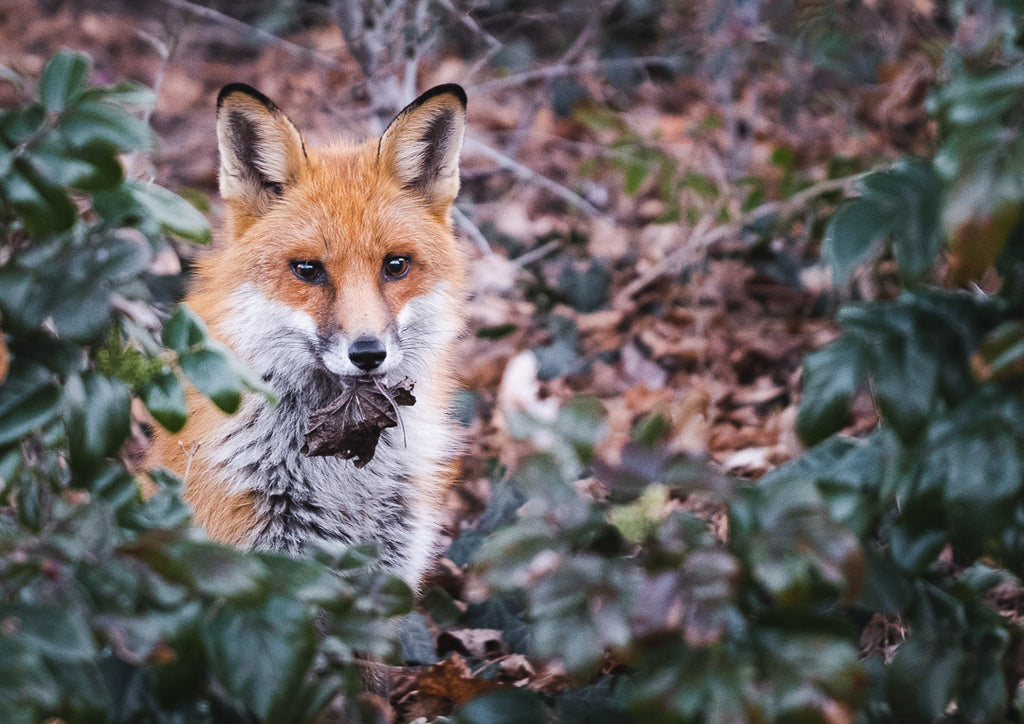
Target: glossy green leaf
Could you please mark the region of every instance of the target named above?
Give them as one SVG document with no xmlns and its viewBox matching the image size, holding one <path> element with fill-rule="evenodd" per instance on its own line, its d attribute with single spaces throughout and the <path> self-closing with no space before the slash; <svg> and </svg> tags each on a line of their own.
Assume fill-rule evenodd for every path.
<svg viewBox="0 0 1024 724">
<path fill-rule="evenodd" d="M 43 655 L 56 661 L 68 661 L 94 659 L 98 652 L 96 643 L 81 612 L 44 604 L 10 603 L 0 603 L 0 619 L 8 622 L 7 634 L 31 647 L 38 649 Z"/>
<path fill-rule="evenodd" d="M 76 221 L 76 209 L 64 191 L 38 175 L 25 159 L 19 159 L 14 162 L 13 170 L 0 181 L 4 194 L 15 210 L 22 218 L 27 232 L 34 236 L 44 236 L 69 229 Z"/>
<path fill-rule="evenodd" d="M 312 661 L 317 634 L 313 618 L 309 614 L 305 604 L 286 597 L 274 597 L 263 606 L 243 609 L 224 607 L 203 627 L 203 639 L 213 672 L 226 688 L 262 719 L 279 720 L 287 714 L 294 692 Z"/>
<path fill-rule="evenodd" d="M 57 145 L 42 145 L 30 155 L 29 160 L 36 172 L 58 186 L 68 187 L 86 191 L 98 191 L 110 188 L 120 183 L 124 177 L 124 170 L 116 155 L 104 146 L 93 145 L 75 149 Z"/>
<path fill-rule="evenodd" d="M 891 228 L 890 210 L 884 205 L 870 199 L 862 198 L 845 205 L 834 214 L 826 230 L 822 247 L 822 259 L 833 271 L 834 282 L 839 286 L 848 282 L 853 272 L 868 256 L 880 246 L 880 242 L 887 236 Z"/>
<path fill-rule="evenodd" d="M 144 150 L 150 148 L 153 143 L 153 134 L 147 122 L 127 112 L 122 106 L 104 101 L 89 100 L 81 102 L 62 116 L 58 128 L 73 147 L 80 148 L 103 145 L 125 151 Z"/>
<path fill-rule="evenodd" d="M 45 110 L 42 105 L 34 103 L 0 112 L 0 135 L 5 139 L 1 149 L 9 144 L 12 148 L 37 137 L 46 118 Z M 12 156 L 5 153 L 8 157 L 4 165 L 5 171 L 9 170 Z"/>
<path fill-rule="evenodd" d="M 48 111 L 59 112 L 75 101 L 84 89 L 90 68 L 89 62 L 86 56 L 63 47 L 48 61 L 40 77 L 39 84 L 40 99 Z"/>
<path fill-rule="evenodd" d="M 504 689 L 483 694 L 466 704 L 457 712 L 455 720 L 459 724 L 536 724 L 546 719 L 544 708 L 538 696 L 532 692 L 520 689 Z"/>
<path fill-rule="evenodd" d="M 190 583 L 198 590 L 206 595 L 232 598 L 249 597 L 261 590 L 267 571 L 259 560 L 236 549 L 218 543 L 202 541 L 192 541 L 173 551 L 187 567 Z"/>
<path fill-rule="evenodd" d="M 185 199 L 158 185 L 129 182 L 128 187 L 140 210 L 159 225 L 161 229 L 198 243 L 207 243 L 210 239 L 210 230 L 209 223 L 203 214 Z"/>
<path fill-rule="evenodd" d="M 208 348 L 201 348 L 179 356 L 178 361 L 184 373 L 190 382 L 219 408 L 228 413 L 234 413 L 241 404 L 242 383 L 230 360 L 224 353 Z"/>
<path fill-rule="evenodd" d="M 850 400 L 863 382 L 864 366 L 862 346 L 855 338 L 844 336 L 807 356 L 804 361 L 803 378 L 803 394 L 796 423 L 797 432 L 806 445 L 814 445 L 840 430 L 848 422 Z"/>
<path fill-rule="evenodd" d="M 65 385 L 65 398 L 68 409 L 66 415 L 66 428 L 72 465 L 86 470 L 116 453 L 128 437 L 130 430 L 130 395 L 127 386 L 119 380 L 111 379 L 94 372 L 88 372 L 84 375 L 70 378 Z"/>
<path fill-rule="evenodd" d="M 198 317 L 185 305 L 179 305 L 164 323 L 161 336 L 164 346 L 183 356 L 206 340 L 206 330 L 202 320 Z"/>
<path fill-rule="evenodd" d="M 953 641 L 943 639 L 941 633 L 932 629 L 911 634 L 908 640 L 901 644 L 888 670 L 887 695 L 895 716 L 901 721 L 931 721 L 941 717 L 953 696 L 962 665 L 963 650 Z"/>
<path fill-rule="evenodd" d="M 52 384 L 43 384 L 16 396 L 10 395 L 12 388 L 5 386 L 0 388 L 0 447 L 11 444 L 34 430 L 38 430 L 54 419 L 60 408 L 62 401 L 61 390 Z"/>
<path fill-rule="evenodd" d="M 0 679 L 0 712 L 5 722 L 24 722 L 34 724 L 39 720 L 38 708 L 56 707 L 63 693 L 42 656 L 42 648 L 34 641 L 25 638 L 20 631 L 12 631 L 0 636 L 0 670 L 5 674 Z"/>
<path fill-rule="evenodd" d="M 822 250 L 823 260 L 832 267 L 836 284 L 846 284 L 856 267 L 868 259 L 876 256 L 884 240 L 892 243 L 902 276 L 911 279 L 920 278 L 932 265 L 941 245 L 941 217 L 943 205 L 943 186 L 931 163 L 906 158 L 888 171 L 871 174 L 863 179 L 861 186 L 862 196 L 839 209 L 833 216 L 826 230 Z"/>
<path fill-rule="evenodd" d="M 177 375 L 172 372 L 166 372 L 146 382 L 142 390 L 142 399 L 147 409 L 157 422 L 169 431 L 174 432 L 181 430 L 187 419 L 187 406 L 183 387 Z"/>
<path fill-rule="evenodd" d="M 146 86 L 134 81 L 121 81 L 112 85 L 93 88 L 88 89 L 82 93 L 83 100 L 104 100 L 130 106 L 148 108 L 153 106 L 156 101 L 156 94 Z"/>
<path fill-rule="evenodd" d="M 23 85 L 22 79 L 20 75 L 6 65 L 0 65 L 0 81 L 11 83 L 17 89 L 20 91 Z"/>
</svg>

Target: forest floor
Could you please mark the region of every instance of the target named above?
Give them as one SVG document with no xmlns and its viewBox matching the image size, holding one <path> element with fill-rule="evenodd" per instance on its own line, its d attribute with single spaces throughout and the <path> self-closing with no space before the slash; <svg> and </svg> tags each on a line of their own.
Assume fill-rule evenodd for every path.
<svg viewBox="0 0 1024 724">
<path fill-rule="evenodd" d="M 797 208 L 789 224 L 765 238 L 749 228 L 778 209 L 761 205 L 827 179 L 834 159 L 860 159 L 860 169 L 930 142 L 918 91 L 932 68 L 913 59 L 892 67 L 886 83 L 866 82 L 847 97 L 786 110 L 790 79 L 776 73 L 738 86 L 727 109 L 706 84 L 689 77 L 645 82 L 614 98 L 620 110 L 612 115 L 594 107 L 564 118 L 552 111 L 536 83 L 515 83 L 496 76 L 465 84 L 470 100 L 460 209 L 486 240 L 486 246 L 461 231 L 470 271 L 467 332 L 459 344 L 468 440 L 461 484 L 451 492 L 449 536 L 474 524 L 488 502 L 495 460 L 509 464 L 517 448 L 504 424 L 503 407 L 592 394 L 602 401 L 609 422 L 598 455 L 613 462 L 638 420 L 657 410 L 670 423 L 670 447 L 707 458 L 730 475 L 754 479 L 803 450 L 794 432 L 802 357 L 838 334 L 830 317 L 839 300 L 818 260 L 821 221 Z M 367 136 L 370 118 L 363 80 L 337 29 L 328 25 L 270 39 L 224 17 L 199 17 L 174 2 L 151 2 L 129 12 L 112 3 L 82 6 L 0 0 L 0 63 L 31 76 L 62 45 L 85 51 L 93 58 L 97 83 L 133 78 L 158 91 L 151 120 L 160 141 L 152 156 L 127 160 L 132 170 L 193 198 L 207 199 L 215 240 L 223 211 L 216 192 L 215 98 L 221 86 L 236 81 L 251 83 L 275 101 L 313 142 L 336 133 L 355 138 Z M 504 677 L 534 687 L 559 686 L 558 672 L 538 672 L 523 658 L 512 655 L 494 631 L 445 632 L 435 643 L 443 663 L 401 669 L 392 698 L 402 720 L 441 715 L 476 690 L 466 658 L 500 660 Z M 467 78 L 469 62 L 443 51 L 422 61 L 419 88 Z M 433 577 L 460 604 L 473 593 L 463 571 L 449 561 Z M 869 400 L 855 410 L 854 430 L 867 430 L 876 422 Z M 740 196 L 738 177 L 755 178 L 761 198 Z M 686 181 L 667 196 L 658 185 L 659 172 Z M 638 163 L 648 163 L 648 176 L 627 190 Z M 581 72 L 580 83 L 601 93 L 599 78 Z M 870 645 L 884 646 L 888 628 Z M 536 367 L 522 354 L 534 349 Z"/>
</svg>

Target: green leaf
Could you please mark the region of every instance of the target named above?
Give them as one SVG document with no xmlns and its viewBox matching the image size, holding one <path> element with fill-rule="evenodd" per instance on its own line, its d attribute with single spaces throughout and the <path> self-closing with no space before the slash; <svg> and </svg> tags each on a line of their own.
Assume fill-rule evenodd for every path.
<svg viewBox="0 0 1024 724">
<path fill-rule="evenodd" d="M 42 144 L 27 157 L 36 172 L 57 186 L 73 188 L 86 191 L 98 191 L 111 188 L 120 183 L 124 177 L 124 170 L 116 155 L 107 147 L 100 145 L 88 145 L 81 148 L 71 148 L 54 144 Z"/>
<path fill-rule="evenodd" d="M 940 528 L 922 529 L 912 528 L 902 524 L 892 526 L 890 533 L 890 551 L 892 558 L 905 572 L 921 575 L 935 560 L 948 540 L 948 532 Z"/>
<path fill-rule="evenodd" d="M 39 84 L 40 99 L 48 111 L 55 112 L 62 111 L 76 99 L 84 89 L 90 68 L 88 57 L 63 47 L 48 61 L 41 74 Z"/>
<path fill-rule="evenodd" d="M 958 643 L 930 628 L 940 624 L 933 622 L 923 622 L 919 630 L 912 631 L 909 639 L 901 644 L 888 670 L 886 685 L 887 697 L 897 721 L 933 721 L 942 717 L 953 695 L 963 662 L 963 652 Z"/>
<path fill-rule="evenodd" d="M 22 107 L 3 111 L 0 115 L 0 137 L 4 140 L 0 145 L 1 149 L 9 144 L 11 148 L 25 143 L 37 135 L 46 119 L 45 109 L 39 104 L 30 104 Z M 4 172 L 0 176 L 4 176 L 9 170 L 14 154 L 7 152 L 2 155 L 5 160 L 3 164 Z"/>
<path fill-rule="evenodd" d="M 292 696 L 312 662 L 317 634 L 314 621 L 305 604 L 280 595 L 269 600 L 264 606 L 244 609 L 223 606 L 203 628 L 203 638 L 210 662 L 211 670 L 230 692 L 239 698 L 259 717 L 266 720 L 282 720 L 286 714 Z"/>
<path fill-rule="evenodd" d="M 918 336 L 902 337 L 893 334 L 877 339 L 871 353 L 877 358 L 873 361 L 871 374 L 874 396 L 880 412 L 903 439 L 912 439 L 921 434 L 933 408 L 937 403 L 937 390 L 940 368 L 940 360 L 936 349 L 923 345 L 919 331 Z"/>
<path fill-rule="evenodd" d="M 267 573 L 266 569 L 255 556 L 218 543 L 205 541 L 192 541 L 172 550 L 187 566 L 187 573 L 193 586 L 205 595 L 232 598 L 244 598 L 252 596 L 260 590 Z"/>
<path fill-rule="evenodd" d="M 861 198 L 844 205 L 833 215 L 826 229 L 822 246 L 822 259 L 833 271 L 834 284 L 843 285 L 847 283 L 856 267 L 860 265 L 888 234 L 892 226 L 888 207 L 871 199 Z"/>
<path fill-rule="evenodd" d="M 196 347 L 204 343 L 206 339 L 206 331 L 205 324 L 185 304 L 178 305 L 164 324 L 162 331 L 161 338 L 163 345 L 181 355 L 187 354 Z"/>
<path fill-rule="evenodd" d="M 94 659 L 99 652 L 82 612 L 66 608 L 42 604 L 10 603 L 0 603 L 0 621 L 5 621 L 5 631 L 15 639 L 39 651 L 45 656 L 56 661 L 77 661 Z"/>
<path fill-rule="evenodd" d="M 871 174 L 862 180 L 862 196 L 840 208 L 829 222 L 823 243 L 822 257 L 833 270 L 836 284 L 845 284 L 856 267 L 881 247 L 880 242 L 891 239 L 902 277 L 910 279 L 920 278 L 932 265 L 941 245 L 941 217 L 943 205 L 943 184 L 931 163 L 913 159 L 903 159 L 888 171 Z"/>
<path fill-rule="evenodd" d="M 180 355 L 178 361 L 184 373 L 191 383 L 220 409 L 230 414 L 236 412 L 241 403 L 242 382 L 227 355 L 211 348 L 203 348 Z"/>
<path fill-rule="evenodd" d="M 19 389 L 9 380 L 7 384 L 0 386 L 0 448 L 13 443 L 34 430 L 42 428 L 56 416 L 61 407 L 62 397 L 60 389 L 53 384 L 48 383 Z"/>
<path fill-rule="evenodd" d="M 134 81 L 122 81 L 113 85 L 93 88 L 88 89 L 82 93 L 82 100 L 106 100 L 115 102 L 120 104 L 146 108 L 152 107 L 156 101 L 156 95 L 150 88 Z"/>
<path fill-rule="evenodd" d="M 515 521 L 518 516 L 517 511 L 525 501 L 525 497 L 521 491 L 506 481 L 499 481 L 494 485 L 486 508 L 474 527 L 462 530 L 459 536 L 450 546 L 447 553 L 448 557 L 458 566 L 468 565 L 474 561 L 479 550 L 485 539 L 495 531 Z"/>
<path fill-rule="evenodd" d="M 15 159 L 12 171 L 0 180 L 3 192 L 15 210 L 22 218 L 26 230 L 30 236 L 43 236 L 67 230 L 73 225 L 77 217 L 76 208 L 63 190 L 43 178 L 31 167 L 25 158 Z"/>
<path fill-rule="evenodd" d="M 132 195 L 142 212 L 158 224 L 162 230 L 199 243 L 207 243 L 210 239 L 210 229 L 208 221 L 203 214 L 185 199 L 160 186 L 133 181 L 128 184 Z"/>
<path fill-rule="evenodd" d="M 457 724 L 535 724 L 546 720 L 545 712 L 542 702 L 536 694 L 520 689 L 505 689 L 486 693 L 467 703 L 456 714 Z"/>
<path fill-rule="evenodd" d="M 0 670 L 5 674 L 0 679 L 0 721 L 33 724 L 41 720 L 37 708 L 55 708 L 60 700 L 62 693 L 43 657 L 39 646 L 32 641 L 27 641 L 15 631 L 0 637 Z"/>
<path fill-rule="evenodd" d="M 399 635 L 402 661 L 413 664 L 428 665 L 437 663 L 438 657 L 434 642 L 434 638 L 427 625 L 425 617 L 417 612 L 412 612 L 403 619 Z"/>
<path fill-rule="evenodd" d="M 863 380 L 863 350 L 858 340 L 844 335 L 823 348 L 812 353 L 805 358 L 803 371 L 804 387 L 796 424 L 797 431 L 804 443 L 809 446 L 816 444 L 839 430 L 846 424 L 849 417 L 849 402 Z"/>
<path fill-rule="evenodd" d="M 60 293 L 52 300 L 53 305 L 49 310 L 54 322 L 54 326 L 61 337 L 80 342 L 97 342 L 107 328 L 111 318 L 110 290 L 107 285 L 85 277 L 81 273 L 67 276 L 55 285 Z"/>
<path fill-rule="evenodd" d="M 158 423 L 170 432 L 177 432 L 182 429 L 187 419 L 187 406 L 183 387 L 177 375 L 172 372 L 165 372 L 150 380 L 142 388 L 142 399 L 147 409 Z"/>
<path fill-rule="evenodd" d="M 65 426 L 68 438 L 70 457 L 72 465 L 82 470 L 91 468 L 117 452 L 130 433 L 130 395 L 127 387 L 124 383 L 90 371 L 81 376 L 72 376 L 65 385 L 65 397 L 68 408 Z"/>
<path fill-rule="evenodd" d="M 568 303 L 575 309 L 583 313 L 588 313 L 596 311 L 604 305 L 608 297 L 608 290 L 611 279 L 610 274 L 599 260 L 593 260 L 589 266 L 579 271 L 573 264 L 566 264 L 558 278 L 558 287 L 565 296 Z"/>
<path fill-rule="evenodd" d="M 1008 430 L 992 425 L 973 430 L 961 428 L 952 435 L 937 441 L 924 462 L 925 467 L 936 468 L 932 474 L 945 478 L 944 493 L 951 528 L 957 548 L 970 555 L 981 554 L 987 540 L 995 537 L 1012 522 L 1012 503 L 1019 498 L 1024 482 L 1024 466 L 1021 462 L 1021 450 Z"/>
<path fill-rule="evenodd" d="M 147 122 L 129 113 L 120 105 L 103 101 L 83 101 L 67 111 L 61 118 L 58 128 L 73 147 L 81 148 L 102 145 L 126 151 L 142 150 L 149 149 L 153 143 L 153 134 Z"/>
</svg>

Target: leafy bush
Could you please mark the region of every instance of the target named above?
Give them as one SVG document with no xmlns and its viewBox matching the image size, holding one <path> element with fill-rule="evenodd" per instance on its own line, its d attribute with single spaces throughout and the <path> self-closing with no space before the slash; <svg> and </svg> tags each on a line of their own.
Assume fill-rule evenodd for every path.
<svg viewBox="0 0 1024 724">
<path fill-rule="evenodd" d="M 161 323 L 149 305 L 161 283 L 147 271 L 169 235 L 203 242 L 210 236 L 205 218 L 183 199 L 160 186 L 126 177 L 119 154 L 145 152 L 153 142 L 148 125 L 126 109 L 153 103 L 151 92 L 133 83 L 89 88 L 87 58 L 64 50 L 50 60 L 39 78 L 38 95 L 0 114 L 0 522 L 0 720 L 5 722 L 127 720 L 229 721 L 310 719 L 322 712 L 346 707 L 350 716 L 358 716 L 358 701 L 338 695 L 361 690 L 353 651 L 386 655 L 392 642 L 386 618 L 409 609 L 412 594 L 402 581 L 369 573 L 373 554 L 366 550 L 317 551 L 300 560 L 269 553 L 245 553 L 210 542 L 192 528 L 177 478 L 162 470 L 148 471 L 155 493 L 143 499 L 137 479 L 118 455 L 131 432 L 131 397 L 142 399 L 157 422 L 174 431 L 185 423 L 184 381 L 188 381 L 226 412 L 238 408 L 243 389 L 259 387 L 225 350 L 207 338 L 200 320 L 179 306 Z M 22 90 L 20 78 L 4 68 L 2 77 Z"/>
<path fill-rule="evenodd" d="M 1020 621 L 997 611 L 996 589 L 1022 594 L 1018 574 L 1024 555 L 1024 231 L 1019 215 L 1024 154 L 1018 130 L 1024 103 L 1024 71 L 1019 16 L 995 2 L 985 11 L 997 16 L 978 45 L 952 45 L 928 104 L 942 131 L 933 158 L 906 158 L 862 179 L 857 196 L 832 215 L 822 251 L 840 287 L 854 275 L 898 274 L 898 296 L 848 304 L 838 312 L 842 335 L 806 359 L 798 432 L 813 448 L 751 485 L 723 478 L 697 460 L 664 452 L 656 418 L 644 421 L 616 467 L 594 461 L 603 413 L 594 401 L 577 400 L 563 407 L 557 421 L 519 420 L 513 428 L 546 445 L 511 472 L 510 484 L 527 496 L 517 522 L 487 539 L 479 559 L 493 590 L 520 606 L 504 621 L 530 627 L 530 652 L 563 664 L 577 684 L 542 702 L 562 720 L 657 721 L 811 720 L 906 721 L 1020 721 L 1024 716 L 1019 648 L 1024 633 Z M 881 617 L 903 635 L 890 661 L 858 643 L 866 624 Z M 480 721 L 539 703 L 524 693 L 517 702 L 501 694 L 479 699 L 461 713 L 465 721 Z M 868 395 L 880 420 L 873 432 L 858 438 L 844 435 L 853 398 Z M 717 503 L 728 521 L 724 543 L 681 500 Z M 580 479 L 602 492 L 581 496 Z"/>
</svg>

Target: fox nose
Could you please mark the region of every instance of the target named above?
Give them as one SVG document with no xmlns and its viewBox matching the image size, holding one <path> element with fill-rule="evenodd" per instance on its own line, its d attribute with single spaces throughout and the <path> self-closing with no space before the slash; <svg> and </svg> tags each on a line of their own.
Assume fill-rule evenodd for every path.
<svg viewBox="0 0 1024 724">
<path fill-rule="evenodd" d="M 352 363 L 364 371 L 368 372 L 378 367 L 385 360 L 387 353 L 382 343 L 378 338 L 366 336 L 356 339 L 349 348 L 348 356 Z"/>
</svg>

